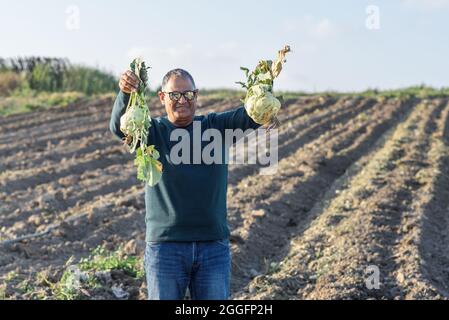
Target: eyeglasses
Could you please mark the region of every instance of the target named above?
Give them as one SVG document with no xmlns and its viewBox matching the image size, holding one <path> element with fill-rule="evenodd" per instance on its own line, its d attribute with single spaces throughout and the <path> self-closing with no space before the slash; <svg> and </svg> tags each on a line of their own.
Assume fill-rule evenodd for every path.
<svg viewBox="0 0 449 320">
<path fill-rule="evenodd" d="M 162 92 L 168 94 L 171 100 L 174 101 L 179 101 L 182 95 L 187 101 L 193 101 L 196 96 L 198 92 L 198 90 L 187 90 L 189 91 L 180 92 L 176 91 L 172 92 Z"/>
</svg>

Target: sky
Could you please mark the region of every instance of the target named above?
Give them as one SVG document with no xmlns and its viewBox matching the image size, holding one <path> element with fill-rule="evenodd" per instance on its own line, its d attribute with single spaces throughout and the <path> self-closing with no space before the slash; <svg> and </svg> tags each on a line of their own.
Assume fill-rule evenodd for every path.
<svg viewBox="0 0 449 320">
<path fill-rule="evenodd" d="M 287 44 L 291 47 L 284 69 L 275 83 L 275 90 L 302 91 L 361 91 L 369 88 L 390 89 L 422 84 L 440 87 L 449 87 L 449 0 L 381 0 L 377 1 L 353 0 L 330 1 L 258 0 L 241 0 L 213 1 L 209 0 L 173 1 L 138 0 L 116 1 L 112 0 L 30 1 L 19 0 L 11 1 L 0 0 L 0 58 L 37 55 L 68 58 L 71 62 L 100 68 L 117 76 L 127 69 L 132 57 L 141 56 L 150 66 L 150 87 L 156 88 L 167 71 L 174 68 L 184 68 L 192 74 L 199 88 L 240 88 L 235 82 L 245 80 L 240 66 L 254 68 L 260 59 L 276 59 L 277 51 Z"/>
</svg>

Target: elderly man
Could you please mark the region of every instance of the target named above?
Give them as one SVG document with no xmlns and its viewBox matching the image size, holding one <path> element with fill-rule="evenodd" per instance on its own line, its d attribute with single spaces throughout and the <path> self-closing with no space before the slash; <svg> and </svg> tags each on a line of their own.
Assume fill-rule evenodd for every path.
<svg viewBox="0 0 449 320">
<path fill-rule="evenodd" d="M 174 130 L 182 128 L 193 138 L 194 121 L 201 127 L 201 132 L 214 128 L 224 135 L 226 129 L 256 129 L 260 126 L 248 116 L 243 106 L 231 111 L 216 113 L 212 112 L 204 116 L 196 116 L 198 90 L 192 77 L 186 70 L 176 69 L 168 72 L 164 77 L 162 83 L 162 90 L 158 93 L 161 103 L 165 106 L 166 116 L 151 119 L 148 145 L 154 145 L 161 155 L 160 160 L 164 168 L 161 181 L 154 187 L 145 186 L 146 218 L 146 237 L 145 266 L 149 299 L 183 299 L 188 288 L 193 299 L 210 299 L 221 300 L 228 299 L 230 295 L 231 260 L 229 242 L 229 229 L 227 223 L 227 208 L 226 201 L 228 168 L 225 162 L 217 164 L 193 163 L 174 164 L 168 156 L 176 141 L 171 141 L 171 134 Z M 122 140 L 124 136 L 120 129 L 120 118 L 126 110 L 130 92 L 137 89 L 139 79 L 130 70 L 121 75 L 119 86 L 120 90 L 113 107 L 110 123 L 110 131 Z M 205 142 L 199 142 L 203 148 Z M 193 157 L 194 149 L 189 156 Z"/>
</svg>

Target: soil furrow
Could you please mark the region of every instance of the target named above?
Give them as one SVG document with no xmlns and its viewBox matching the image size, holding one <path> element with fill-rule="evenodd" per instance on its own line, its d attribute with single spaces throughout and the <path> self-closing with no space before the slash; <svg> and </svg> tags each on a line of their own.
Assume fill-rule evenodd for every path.
<svg viewBox="0 0 449 320">
<path fill-rule="evenodd" d="M 387 296 L 391 298 L 398 296 L 396 281 L 388 274 L 397 267 L 391 260 L 391 248 L 397 240 L 396 229 L 400 219 L 401 212 L 411 201 L 413 194 L 420 186 L 412 178 L 413 171 L 404 170 L 398 163 L 411 159 L 422 151 L 414 148 L 426 148 L 425 134 L 433 129 L 435 117 L 441 112 L 441 108 L 425 108 L 419 107 L 411 114 L 406 122 L 400 124 L 392 138 L 373 156 L 367 155 L 361 162 L 366 161 L 370 163 L 359 167 L 361 171 L 350 182 L 350 187 L 342 184 L 335 198 L 326 200 L 326 208 L 316 213 L 318 217 L 304 235 L 297 235 L 292 246 L 296 249 L 289 253 L 290 257 L 283 262 L 282 271 L 270 277 L 269 282 L 277 283 L 271 293 L 265 292 L 263 297 L 280 295 L 279 286 L 289 286 L 289 294 L 296 293 L 298 298 L 381 298 Z M 381 271 L 382 289 L 369 290 L 366 285 L 366 268 L 373 266 Z M 294 270 L 290 267 L 296 262 L 299 267 Z M 412 139 L 416 135 L 425 140 Z M 411 150 L 418 150 L 413 155 Z"/>
<path fill-rule="evenodd" d="M 289 156 L 299 148 L 308 143 L 316 139 L 325 131 L 331 130 L 334 126 L 343 123 L 356 116 L 359 112 L 363 112 L 374 106 L 374 100 L 362 101 L 355 102 L 355 106 L 348 103 L 340 102 L 325 109 L 324 113 L 320 113 L 311 117 L 311 119 L 305 119 L 296 124 L 281 131 L 278 138 L 278 155 L 279 159 L 285 158 Z M 232 185 L 246 176 L 253 174 L 259 170 L 261 166 L 255 165 L 236 166 L 231 166 L 232 170 L 229 175 L 229 183 Z"/>
<path fill-rule="evenodd" d="M 26 171 L 10 172 L 1 176 L 0 185 L 0 192 L 6 192 L 10 194 L 18 190 L 25 190 L 29 188 L 34 188 L 40 185 L 63 177 L 72 174 L 77 174 L 79 175 L 89 170 L 104 168 L 108 166 L 122 162 L 131 160 L 129 155 L 125 153 L 122 146 L 118 145 L 104 150 L 99 149 L 92 153 L 75 158 L 70 159 L 62 163 L 60 167 L 55 168 L 51 166 L 34 170 L 32 175 L 29 175 Z"/>
<path fill-rule="evenodd" d="M 410 106 L 407 102 L 398 106 L 390 106 L 395 110 L 386 116 L 383 111 L 379 110 L 376 117 L 385 119 L 379 123 L 372 122 L 367 124 L 368 129 L 356 147 L 348 150 L 347 154 L 326 154 L 332 145 L 338 142 L 338 139 L 329 139 L 326 135 L 301 149 L 291 156 L 292 161 L 288 158 L 279 174 L 268 181 L 269 186 L 265 187 L 262 178 L 258 178 L 253 186 L 245 186 L 248 191 L 254 187 L 255 191 L 251 192 L 244 192 L 240 197 L 244 202 L 236 206 L 240 210 L 246 206 L 248 213 L 243 227 L 245 231 L 240 231 L 240 237 L 245 239 L 245 245 L 236 249 L 235 258 L 235 266 L 244 265 L 255 266 L 255 273 L 262 274 L 268 270 L 270 261 L 282 261 L 289 242 L 289 233 L 306 219 L 309 211 L 336 179 L 342 175 L 349 166 L 366 153 L 375 141 L 393 125 L 397 122 Z M 237 297 L 248 283 L 248 274 L 240 273 L 237 268 L 233 290 Z M 253 213 L 260 214 L 255 210 L 249 208 L 260 208 L 266 213 L 259 219 L 252 217 Z M 278 194 L 277 189 L 283 189 L 283 197 L 270 199 L 270 194 Z M 280 253 L 278 257 L 270 257 L 270 253 Z M 291 181 L 285 180 L 285 175 L 290 176 Z M 260 199 L 258 206 L 253 198 Z M 255 246 L 261 252 L 255 254 Z M 264 261 L 264 259 L 268 260 L 268 267 Z M 248 225 L 247 221 L 254 221 Z M 272 248 L 275 243 L 277 248 Z M 253 252 L 250 256 L 248 252 Z"/>
</svg>

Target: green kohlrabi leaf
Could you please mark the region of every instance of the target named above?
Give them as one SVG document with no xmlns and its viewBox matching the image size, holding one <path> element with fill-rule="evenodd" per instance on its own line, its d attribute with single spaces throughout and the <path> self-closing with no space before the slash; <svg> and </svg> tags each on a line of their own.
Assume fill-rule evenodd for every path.
<svg viewBox="0 0 449 320">
<path fill-rule="evenodd" d="M 142 149 L 138 149 L 136 153 L 136 157 L 134 162 L 137 167 L 137 178 L 152 187 L 158 183 L 161 178 L 162 174 L 162 164 L 155 158 L 146 153 L 142 152 Z M 157 151 L 157 158 L 159 155 Z M 154 147 L 155 146 L 149 146 Z"/>
<path fill-rule="evenodd" d="M 125 135 L 125 143 L 128 145 L 130 153 L 136 152 L 136 156 L 134 162 L 137 167 L 137 178 L 152 186 L 156 185 L 161 178 L 162 172 L 162 163 L 158 160 L 159 154 L 153 145 L 147 146 L 149 130 L 151 126 L 151 119 L 150 112 L 146 104 L 145 90 L 146 90 L 148 79 L 147 65 L 139 58 L 135 58 L 130 65 L 131 71 L 135 73 L 139 79 L 140 83 L 137 92 L 132 92 L 125 112 L 120 119 L 120 129 Z M 140 147 L 137 146 L 140 142 Z"/>
</svg>

